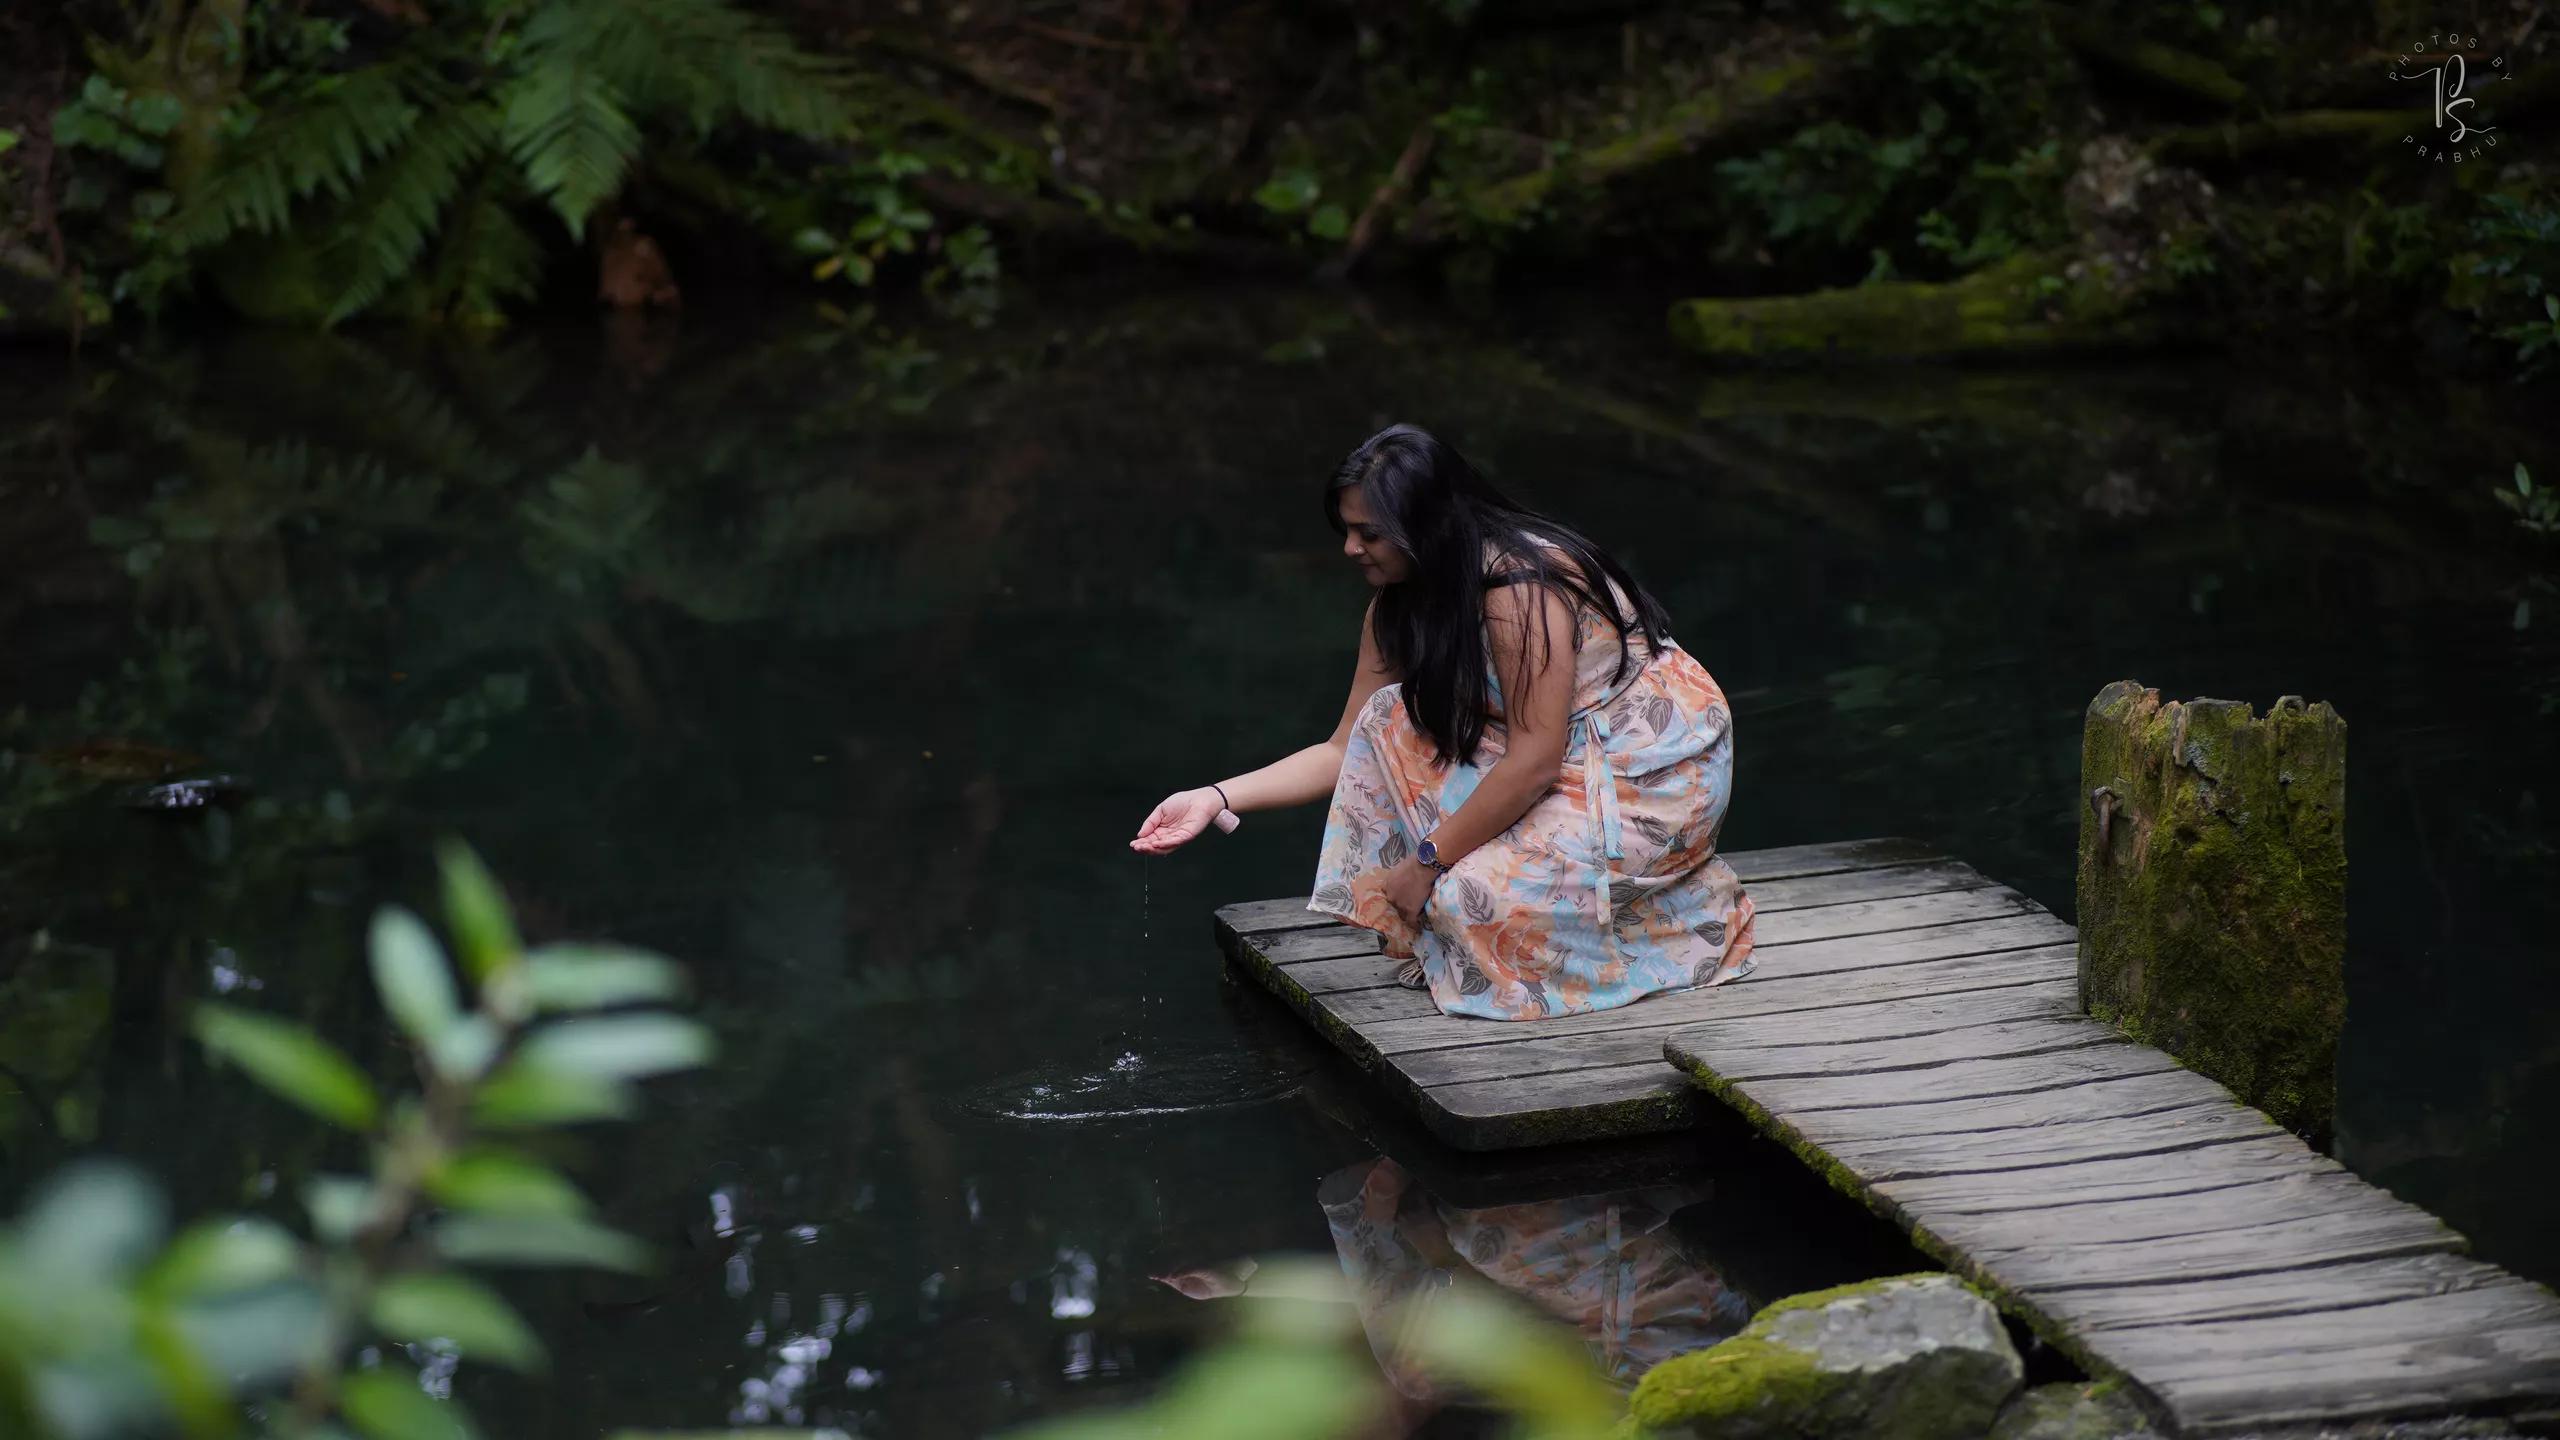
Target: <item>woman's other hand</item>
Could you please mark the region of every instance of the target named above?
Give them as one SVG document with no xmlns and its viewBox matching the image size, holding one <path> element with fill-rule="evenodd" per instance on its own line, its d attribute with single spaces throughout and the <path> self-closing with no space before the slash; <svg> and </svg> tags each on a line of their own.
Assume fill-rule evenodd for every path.
<svg viewBox="0 0 2560 1440">
<path fill-rule="evenodd" d="M 1153 809 L 1130 844 L 1132 849 L 1147 854 L 1168 853 L 1200 835 L 1223 807 L 1215 788 L 1203 787 L 1171 794 Z"/>
<path fill-rule="evenodd" d="M 1389 869 L 1383 885 L 1383 892 L 1397 912 L 1408 922 L 1418 926 L 1422 923 L 1422 913 L 1439 873 L 1416 858 L 1409 856 Z"/>
</svg>

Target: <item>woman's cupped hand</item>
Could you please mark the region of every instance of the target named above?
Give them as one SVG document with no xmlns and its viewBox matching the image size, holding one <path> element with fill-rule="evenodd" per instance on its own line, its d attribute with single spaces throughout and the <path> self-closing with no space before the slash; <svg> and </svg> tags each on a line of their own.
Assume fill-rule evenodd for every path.
<svg viewBox="0 0 2560 1440">
<path fill-rule="evenodd" d="M 1130 844 L 1132 849 L 1145 854 L 1167 854 L 1203 833 L 1211 824 L 1222 806 L 1215 789 L 1204 787 L 1170 794 L 1151 811 Z"/>
</svg>

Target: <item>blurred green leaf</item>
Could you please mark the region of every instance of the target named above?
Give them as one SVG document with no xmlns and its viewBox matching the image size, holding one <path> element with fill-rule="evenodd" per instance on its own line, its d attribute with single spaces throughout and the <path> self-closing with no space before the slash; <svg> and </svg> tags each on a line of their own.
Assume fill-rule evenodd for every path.
<svg viewBox="0 0 2560 1440">
<path fill-rule="evenodd" d="M 133 1341 L 161 1396 L 191 1440 L 222 1440 L 239 1432 L 238 1418 L 222 1376 L 211 1368 L 167 1312 L 148 1307 L 137 1315 Z"/>
<path fill-rule="evenodd" d="M 482 1084 L 473 1100 L 472 1119 L 478 1124 L 494 1128 L 518 1128 L 628 1118 L 637 1113 L 637 1092 L 621 1082 L 550 1069 L 519 1057 L 506 1065 Z"/>
<path fill-rule="evenodd" d="M 291 1233 L 270 1222 L 253 1218 L 202 1221 L 183 1232 L 154 1262 L 141 1283 L 145 1294 L 166 1298 L 191 1298 L 253 1288 L 294 1276 L 301 1264 L 301 1244 Z"/>
<path fill-rule="evenodd" d="M 640 1242 L 617 1231 L 579 1219 L 557 1216 L 495 1216 L 459 1215 L 446 1218 L 434 1231 L 437 1250 L 458 1262 L 542 1266 L 580 1266 L 636 1272 L 652 1269 L 652 1255 Z"/>
<path fill-rule="evenodd" d="M 666 957 L 631 948 L 605 945 L 560 944 L 538 948 L 526 957 L 526 980 L 535 1006 L 550 1010 L 590 1009 L 620 1004 L 677 999 L 685 992 L 686 980 L 684 968 Z"/>
<path fill-rule="evenodd" d="M 588 1202 L 570 1181 L 548 1168 L 508 1152 L 482 1148 L 457 1157 L 440 1166 L 429 1179 L 428 1188 L 437 1199 L 457 1209 L 495 1214 L 581 1216 L 588 1212 Z"/>
<path fill-rule="evenodd" d="M 1543 1440 L 1605 1440 L 1619 1420 L 1620 1398 L 1593 1367 L 1588 1352 L 1576 1334 L 1522 1310 L 1516 1302 L 1482 1284 L 1464 1284 L 1430 1292 L 1400 1307 L 1392 1323 L 1401 1342 L 1431 1374 L 1456 1380 L 1533 1424 Z"/>
<path fill-rule="evenodd" d="M 378 1115 L 379 1104 L 366 1077 L 344 1054 L 295 1024 L 261 1014 L 211 1002 L 201 1002 L 193 1014 L 193 1028 L 201 1043 L 240 1067 L 269 1090 L 323 1118 L 356 1130 L 369 1129 Z"/>
<path fill-rule="evenodd" d="M 27 1206 L 16 1245 L 21 1267 L 40 1278 L 86 1283 L 103 1282 L 140 1262 L 160 1238 L 166 1223 L 166 1205 L 158 1189 L 136 1168 L 120 1160 L 90 1159 L 74 1162 L 45 1180 Z"/>
<path fill-rule="evenodd" d="M 375 1288 L 369 1318 L 387 1337 L 417 1341 L 440 1339 L 450 1341 L 467 1357 L 491 1361 L 521 1371 L 538 1371 L 546 1362 L 542 1346 L 514 1310 L 492 1290 L 461 1275 L 414 1273 L 390 1276 Z"/>
<path fill-rule="evenodd" d="M 341 1387 L 341 1408 L 346 1418 L 371 1440 L 477 1440 L 477 1433 L 466 1413 L 456 1403 L 434 1400 L 420 1389 L 415 1375 L 404 1367 L 388 1367 L 349 1376 Z"/>
<path fill-rule="evenodd" d="M 403 1030 L 422 1045 L 432 1046 L 460 1015 L 458 996 L 449 964 L 431 932 L 417 916 L 400 906 L 385 906 L 375 914 L 370 937 L 370 965 L 384 1005 Z"/>
<path fill-rule="evenodd" d="M 342 1242 L 352 1237 L 370 1217 L 375 1203 L 375 1188 L 370 1180 L 351 1176 L 321 1175 L 313 1178 L 305 1187 L 304 1203 L 316 1234 L 326 1241 Z"/>
<path fill-rule="evenodd" d="M 521 948 L 509 908 L 498 885 L 475 853 L 460 841 L 448 840 L 437 847 L 448 924 L 458 941 L 466 967 L 474 979 L 482 979 L 519 955 Z"/>
<path fill-rule="evenodd" d="M 182 1326 L 197 1354 L 212 1368 L 245 1390 L 287 1379 L 315 1357 L 331 1330 L 330 1307 L 315 1284 L 298 1279 L 205 1301 L 190 1302 L 172 1312 Z"/>
<path fill-rule="evenodd" d="M 465 1015 L 439 1033 L 428 1049 L 430 1061 L 439 1075 L 450 1081 L 467 1083 L 478 1079 L 498 1051 L 502 1037 L 498 1026 L 483 1015 Z"/>
<path fill-rule="evenodd" d="M 630 1079 L 698 1066 L 714 1053 L 710 1031 L 696 1021 L 672 1015 L 648 1014 L 568 1020 L 534 1032 L 519 1048 L 523 1061 L 545 1070 L 610 1079 Z"/>
<path fill-rule="evenodd" d="M 1312 170 L 1304 167 L 1294 167 L 1289 170 L 1277 173 L 1256 189 L 1253 197 L 1258 204 L 1275 213 L 1287 214 L 1305 210 L 1315 203 L 1321 192 L 1321 180 Z"/>
<path fill-rule="evenodd" d="M 1383 1390 L 1375 1363 L 1343 1347 L 1232 1343 L 1211 1350 L 1184 1364 L 1147 1405 L 1103 1413 L 1089 1413 L 1007 1434 L 1007 1440 L 1301 1440 L 1354 1433 L 1357 1423 L 1382 1409 Z"/>
</svg>

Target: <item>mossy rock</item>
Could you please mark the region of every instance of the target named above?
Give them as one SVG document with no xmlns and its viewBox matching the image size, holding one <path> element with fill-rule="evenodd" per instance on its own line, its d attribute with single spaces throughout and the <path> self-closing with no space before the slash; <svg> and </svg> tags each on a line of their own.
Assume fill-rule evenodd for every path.
<svg viewBox="0 0 2560 1440">
<path fill-rule="evenodd" d="M 1999 1413 L 1988 1440 L 2142 1440 L 2157 1434 L 2146 1416 L 2118 1386 L 2111 1384 L 2048 1384 L 2021 1392 Z"/>
<path fill-rule="evenodd" d="M 2260 719 L 2247 704 L 2220 700 L 2162 701 L 2157 692 L 2128 681 L 2107 686 L 2092 703 L 2085 723 L 2078 877 L 2079 972 L 2084 1009 L 2225 1085 L 2283 1125 L 2319 1140 L 2330 1132 L 2335 1104 L 2335 1054 L 2345 1010 L 2345 723 L 2330 706 L 2286 697 Z"/>
<path fill-rule="evenodd" d="M 1645 1434 L 1691 1434 L 1725 1440 L 1789 1437 L 1824 1440 L 1967 1440 L 1982 1435 L 2021 1381 L 2022 1365 L 1992 1306 L 1953 1276 L 1925 1274 L 1893 1277 L 1792 1297 L 1768 1306 L 1739 1334 L 1711 1348 L 1666 1361 L 1644 1376 L 1631 1398 L 1632 1418 Z"/>
</svg>

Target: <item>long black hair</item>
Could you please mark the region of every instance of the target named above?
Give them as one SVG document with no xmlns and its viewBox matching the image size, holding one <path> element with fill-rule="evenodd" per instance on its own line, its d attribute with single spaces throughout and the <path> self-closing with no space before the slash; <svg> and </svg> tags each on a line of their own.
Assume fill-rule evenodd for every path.
<svg viewBox="0 0 2560 1440">
<path fill-rule="evenodd" d="M 1492 701 L 1487 682 L 1484 591 L 1494 586 L 1517 583 L 1548 586 L 1607 617 L 1619 634 L 1620 658 L 1613 682 L 1624 679 L 1631 657 L 1628 635 L 1639 630 L 1657 650 L 1669 640 L 1669 618 L 1659 603 L 1618 563 L 1569 526 L 1514 502 L 1486 481 L 1458 450 L 1413 424 L 1395 424 L 1366 439 L 1347 456 L 1326 484 L 1323 504 L 1330 527 L 1342 535 L 1341 491 L 1357 484 L 1380 535 L 1411 558 L 1408 577 L 1379 589 L 1372 623 L 1381 658 L 1402 675 L 1406 711 L 1444 765 L 1461 756 L 1474 762 Z M 1503 677 L 1505 692 L 1515 700 L 1545 658 L 1524 644 L 1524 674 Z M 1624 613 L 1596 576 L 1615 581 L 1632 603 L 1635 614 Z M 1580 573 L 1567 572 L 1538 540 L 1556 545 Z M 1498 572 L 1488 575 L 1483 556 L 1487 543 L 1496 547 Z"/>
</svg>

